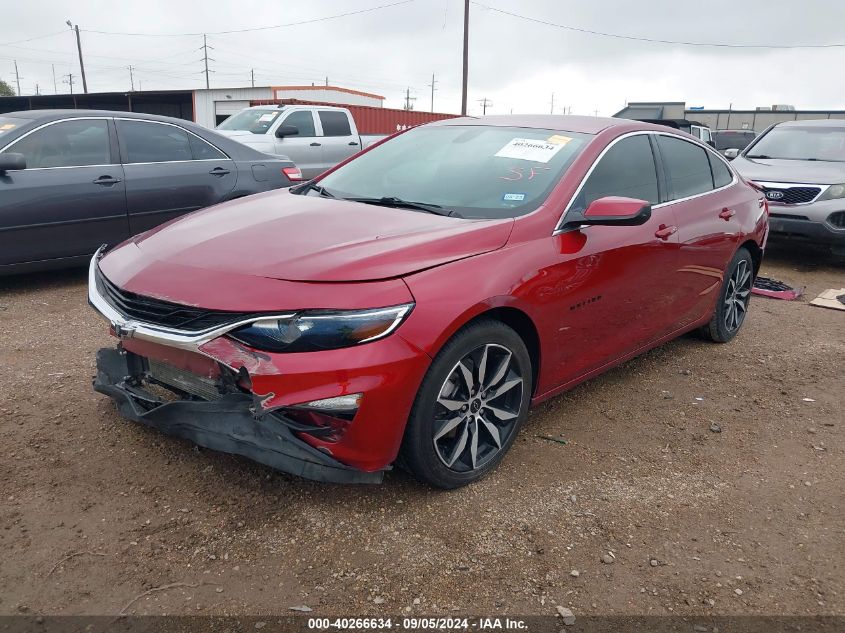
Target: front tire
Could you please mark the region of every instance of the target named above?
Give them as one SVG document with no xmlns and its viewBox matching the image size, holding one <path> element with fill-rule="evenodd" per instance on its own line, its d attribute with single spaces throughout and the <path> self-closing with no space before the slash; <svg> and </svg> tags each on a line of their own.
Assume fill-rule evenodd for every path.
<svg viewBox="0 0 845 633">
<path fill-rule="evenodd" d="M 532 365 L 526 346 L 520 336 L 511 328 L 498 321 L 482 320 L 467 326 L 450 339 L 436 357 L 422 382 L 410 415 L 400 453 L 400 461 L 415 477 L 435 487 L 453 489 L 476 481 L 494 469 L 512 444 L 527 414 L 532 390 Z"/>
<path fill-rule="evenodd" d="M 733 339 L 739 331 L 745 320 L 754 280 L 754 267 L 752 258 L 748 250 L 743 247 L 736 252 L 727 269 L 725 278 L 711 321 L 702 329 L 704 336 L 715 342 L 726 343 Z"/>
</svg>

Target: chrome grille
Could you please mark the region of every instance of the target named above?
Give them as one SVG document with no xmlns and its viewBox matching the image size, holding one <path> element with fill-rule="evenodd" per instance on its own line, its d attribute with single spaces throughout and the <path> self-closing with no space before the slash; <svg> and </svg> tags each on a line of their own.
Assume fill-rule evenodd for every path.
<svg viewBox="0 0 845 633">
<path fill-rule="evenodd" d="M 110 281 L 97 268 L 96 275 L 96 283 L 99 294 L 115 309 L 124 316 L 147 324 L 156 325 L 191 332 L 199 332 L 256 316 L 261 316 L 256 314 L 214 310 L 179 304 L 140 295 L 121 289 Z"/>
<path fill-rule="evenodd" d="M 221 397 L 217 384 L 214 380 L 200 376 L 171 365 L 152 359 L 148 359 L 148 376 L 155 381 L 209 401 L 216 400 Z"/>
</svg>

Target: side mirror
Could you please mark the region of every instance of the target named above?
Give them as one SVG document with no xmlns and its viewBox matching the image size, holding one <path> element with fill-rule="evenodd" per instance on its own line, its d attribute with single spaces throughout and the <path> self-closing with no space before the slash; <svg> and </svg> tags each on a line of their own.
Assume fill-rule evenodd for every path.
<svg viewBox="0 0 845 633">
<path fill-rule="evenodd" d="M 298 135 L 299 131 L 298 127 L 291 125 L 280 125 L 275 132 L 275 136 L 278 138 L 283 138 L 289 136 Z"/>
<path fill-rule="evenodd" d="M 7 171 L 20 170 L 26 169 L 26 159 L 24 155 L 19 153 L 0 153 L 0 173 L 3 173 Z"/>
<path fill-rule="evenodd" d="M 729 148 L 724 151 L 724 155 L 726 159 L 732 160 L 737 157 L 739 153 L 739 149 L 735 148 Z"/>
<path fill-rule="evenodd" d="M 592 225 L 625 226 L 633 226 L 642 225 L 651 218 L 651 204 L 644 200 L 622 197 L 608 196 L 593 201 L 584 212 L 581 219 L 572 221 L 574 223 Z"/>
</svg>

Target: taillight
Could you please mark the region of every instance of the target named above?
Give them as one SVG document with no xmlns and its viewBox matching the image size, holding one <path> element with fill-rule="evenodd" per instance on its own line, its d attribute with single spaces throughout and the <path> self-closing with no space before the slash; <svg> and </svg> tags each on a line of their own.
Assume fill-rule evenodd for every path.
<svg viewBox="0 0 845 633">
<path fill-rule="evenodd" d="M 301 171 L 298 167 L 286 167 L 281 170 L 283 175 L 284 175 L 291 181 L 295 182 L 304 180 Z"/>
</svg>

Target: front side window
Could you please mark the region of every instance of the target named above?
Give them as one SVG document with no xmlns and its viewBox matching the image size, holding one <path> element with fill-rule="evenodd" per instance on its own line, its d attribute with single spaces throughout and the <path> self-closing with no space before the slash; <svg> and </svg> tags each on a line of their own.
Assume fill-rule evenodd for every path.
<svg viewBox="0 0 845 633">
<path fill-rule="evenodd" d="M 310 111 L 296 111 L 287 116 L 281 124 L 295 126 L 299 131 L 297 135 L 291 136 L 310 137 L 315 137 L 316 133 L 313 116 Z"/>
<path fill-rule="evenodd" d="M 351 135 L 351 130 L 347 114 L 339 111 L 319 111 L 319 115 L 323 131 L 323 136 L 347 136 Z"/>
<path fill-rule="evenodd" d="M 608 196 L 617 196 L 645 200 L 655 205 L 659 200 L 657 175 L 651 146 L 647 135 L 642 134 L 621 139 L 610 148 L 600 160 L 577 196 L 572 206 L 574 211 L 583 211 L 595 200 Z"/>
<path fill-rule="evenodd" d="M 657 135 L 657 142 L 660 150 L 662 161 L 668 176 L 670 200 L 683 198 L 709 191 L 714 188 L 710 164 L 706 150 L 701 147 L 682 139 L 663 135 Z"/>
<path fill-rule="evenodd" d="M 122 120 L 118 122 L 119 138 L 126 156 L 126 163 L 144 163 L 186 161 L 192 160 L 193 156 L 188 133 L 181 128 L 171 125 L 142 121 L 134 121 Z"/>
<path fill-rule="evenodd" d="M 72 120 L 49 125 L 28 135 L 6 149 L 6 153 L 22 153 L 26 158 L 28 169 L 38 168 L 70 167 L 111 164 L 111 158 L 108 125 L 107 120 Z"/>
<path fill-rule="evenodd" d="M 809 160 L 833 162 L 845 162 L 845 128 L 840 127 L 784 126 L 779 126 L 773 128 L 759 139 L 745 154 L 745 158 L 802 160 Z"/>
<path fill-rule="evenodd" d="M 281 113 L 281 109 L 275 108 L 273 109 L 246 109 L 231 116 L 217 126 L 217 129 L 231 131 L 248 131 L 254 134 L 266 134 Z"/>
<path fill-rule="evenodd" d="M 329 193 L 339 198 L 376 200 L 392 198 L 441 206 L 443 212 L 465 218 L 500 218 L 520 216 L 535 210 L 546 198 L 562 175 L 592 136 L 587 134 L 556 130 L 476 125 L 438 125 L 415 128 L 399 135 L 361 155 L 320 180 L 319 184 Z"/>
</svg>

